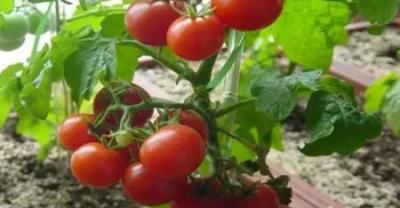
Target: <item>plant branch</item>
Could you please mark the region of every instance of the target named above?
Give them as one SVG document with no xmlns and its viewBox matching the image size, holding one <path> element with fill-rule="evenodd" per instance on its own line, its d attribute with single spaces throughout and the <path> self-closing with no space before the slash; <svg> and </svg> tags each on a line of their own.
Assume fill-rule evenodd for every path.
<svg viewBox="0 0 400 208">
<path fill-rule="evenodd" d="M 218 131 L 228 136 L 229 137 L 238 141 L 247 147 L 255 152 L 259 151 L 256 149 L 258 149 L 256 145 L 250 142 L 249 142 L 245 139 L 231 133 L 226 130 L 222 129 L 223 128 L 218 128 Z"/>
<path fill-rule="evenodd" d="M 160 64 L 170 69 L 179 75 L 183 78 L 187 80 L 194 85 L 196 84 L 196 73 L 191 69 L 187 67 L 181 65 L 164 57 L 161 56 L 156 52 L 150 48 L 141 44 L 138 42 L 134 40 L 120 40 L 119 43 L 132 45 L 140 50 L 146 54 L 152 57 Z"/>
<path fill-rule="evenodd" d="M 213 68 L 218 57 L 218 53 L 210 58 L 202 62 L 197 72 L 197 84 L 200 85 L 205 85 L 211 80 L 212 72 Z"/>
<path fill-rule="evenodd" d="M 250 99 L 243 100 L 228 106 L 216 112 L 216 118 L 221 117 L 237 109 L 238 108 L 248 105 L 252 104 L 257 100 L 254 98 L 248 98 Z"/>
</svg>

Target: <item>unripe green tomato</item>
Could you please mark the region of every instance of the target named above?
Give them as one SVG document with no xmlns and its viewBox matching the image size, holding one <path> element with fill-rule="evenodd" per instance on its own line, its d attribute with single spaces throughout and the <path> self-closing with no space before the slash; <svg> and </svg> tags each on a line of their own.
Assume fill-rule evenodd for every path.
<svg viewBox="0 0 400 208">
<path fill-rule="evenodd" d="M 29 24 L 27 19 L 23 14 L 19 13 L 10 13 L 12 14 L 8 14 L 4 15 L 5 19 L 5 22 L 0 29 L 0 38 L 4 40 L 20 40 L 24 38 L 24 36 L 28 33 L 29 29 Z"/>
<path fill-rule="evenodd" d="M 15 40 L 5 40 L 0 38 L 0 50 L 3 51 L 11 51 L 16 49 L 22 46 L 25 40 L 25 38 L 23 38 Z"/>
<path fill-rule="evenodd" d="M 134 138 L 133 134 L 127 131 L 120 131 L 116 137 L 115 138 L 118 145 L 118 146 L 122 148 L 127 146 L 132 143 Z"/>
</svg>

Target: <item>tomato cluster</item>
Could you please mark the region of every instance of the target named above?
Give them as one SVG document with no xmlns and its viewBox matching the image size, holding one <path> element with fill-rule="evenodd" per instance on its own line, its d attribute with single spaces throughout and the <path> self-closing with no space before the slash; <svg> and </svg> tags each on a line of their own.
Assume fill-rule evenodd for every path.
<svg viewBox="0 0 400 208">
<path fill-rule="evenodd" d="M 30 8 L 25 8 L 24 10 L 18 11 L 8 14 L 4 14 L 4 18 L 5 20 L 4 24 L 0 28 L 0 50 L 7 51 L 11 51 L 16 49 L 22 46 L 25 41 L 25 35 L 28 33 L 35 34 L 38 27 L 41 19 L 43 15 L 37 10 Z"/>
<path fill-rule="evenodd" d="M 161 46 L 168 45 L 172 51 L 184 59 L 194 61 L 202 60 L 210 57 L 218 53 L 224 42 L 225 34 L 225 30 L 230 28 L 243 31 L 251 31 L 260 29 L 270 25 L 278 18 L 282 10 L 283 4 L 283 0 L 211 0 L 212 11 L 205 15 L 192 14 L 196 7 L 180 1 L 142 0 L 133 2 L 126 13 L 125 24 L 128 32 L 137 40 L 145 44 L 153 46 Z M 185 16 L 183 8 L 190 8 L 191 14 Z"/>
<path fill-rule="evenodd" d="M 265 185 L 257 184 L 255 189 L 249 193 L 243 194 L 228 193 L 217 179 L 202 179 L 193 174 L 204 160 L 208 143 L 209 131 L 207 123 L 200 115 L 190 109 L 160 109 L 158 118 L 150 120 L 154 112 L 153 108 L 143 105 L 135 110 L 127 111 L 128 107 L 138 107 L 151 99 L 150 95 L 143 89 L 136 85 L 132 84 L 113 82 L 98 92 L 95 97 L 93 105 L 93 114 L 76 114 L 69 117 L 59 126 L 58 135 L 60 143 L 67 149 L 73 152 L 70 162 L 72 174 L 81 184 L 95 188 L 106 188 L 121 182 L 123 191 L 127 197 L 140 204 L 150 206 L 170 203 L 172 208 L 251 208 L 265 207 L 274 208 L 279 206 L 278 198 L 273 190 Z M 142 138 L 141 132 L 149 133 Z M 249 188 L 254 185 L 245 185 Z"/>
</svg>

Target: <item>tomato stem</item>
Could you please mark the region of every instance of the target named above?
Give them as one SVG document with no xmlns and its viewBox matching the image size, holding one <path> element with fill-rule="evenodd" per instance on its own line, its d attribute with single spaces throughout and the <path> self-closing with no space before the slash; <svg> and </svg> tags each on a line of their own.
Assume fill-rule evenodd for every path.
<svg viewBox="0 0 400 208">
<path fill-rule="evenodd" d="M 238 108 L 248 105 L 252 104 L 257 100 L 254 98 L 249 98 L 227 106 L 227 107 L 222 108 L 221 110 L 217 111 L 215 116 L 218 118 L 224 116 L 237 109 Z"/>
<path fill-rule="evenodd" d="M 189 81 L 192 85 L 196 85 L 196 74 L 192 69 L 187 66 L 179 64 L 174 61 L 169 60 L 169 59 L 159 55 L 159 54 L 150 48 L 134 40 L 120 40 L 119 43 L 124 44 L 128 44 L 132 45 L 146 54 L 154 58 L 154 60 L 158 62 L 160 64 L 170 69 L 176 73 L 181 77 Z"/>
</svg>

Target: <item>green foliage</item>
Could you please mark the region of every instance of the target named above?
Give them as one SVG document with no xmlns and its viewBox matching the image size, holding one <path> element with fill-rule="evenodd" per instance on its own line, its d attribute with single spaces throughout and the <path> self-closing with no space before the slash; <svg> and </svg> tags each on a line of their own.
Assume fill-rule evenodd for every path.
<svg viewBox="0 0 400 208">
<path fill-rule="evenodd" d="M 400 119 L 399 121 L 400 115 L 400 81 L 397 81 L 395 85 L 390 89 L 386 95 L 386 98 L 385 103 L 382 109 L 382 112 L 387 123 L 395 135 L 400 136 Z"/>
<path fill-rule="evenodd" d="M 11 12 L 14 7 L 15 1 L 16 0 L 2 0 L 0 4 L 0 13 L 3 12 L 7 13 Z"/>
<path fill-rule="evenodd" d="M 398 4 L 396 0 L 357 0 L 356 2 L 358 10 L 359 10 L 360 14 L 374 25 L 381 26 L 386 25 L 392 22 L 393 20 L 397 15 L 399 8 L 398 9 Z"/>
<path fill-rule="evenodd" d="M 399 74 L 395 73 L 392 72 L 376 80 L 369 86 L 364 95 L 365 96 L 365 100 L 364 109 L 366 112 L 379 112 L 383 106 L 384 105 L 386 96 L 388 92 L 399 79 Z"/>
<path fill-rule="evenodd" d="M 274 121 L 281 121 L 288 117 L 295 107 L 299 98 L 301 94 L 307 91 L 314 91 L 318 89 L 319 83 L 319 79 L 321 75 L 321 71 L 312 71 L 308 72 L 304 72 L 295 74 L 289 76 L 276 79 L 272 80 L 260 80 L 253 84 L 252 91 L 253 96 L 257 97 L 256 106 L 257 111 L 264 112 L 271 117 Z"/>
<path fill-rule="evenodd" d="M 274 26 L 269 29 L 278 44 L 282 46 L 285 53 L 292 61 L 301 65 L 307 68 L 318 68 L 327 69 L 330 65 L 332 61 L 334 47 L 339 44 L 345 44 L 347 41 L 347 32 L 344 27 L 351 21 L 351 11 L 348 4 L 338 1 L 312 0 L 286 0 L 284 10 L 282 15 Z M 265 38 L 269 38 L 267 35 Z"/>
<path fill-rule="evenodd" d="M 380 118 L 377 114 L 369 114 L 360 112 L 357 110 L 357 106 L 341 97 L 326 91 L 318 91 L 313 93 L 308 104 L 306 114 L 306 120 L 311 138 L 309 142 L 303 147 L 301 151 L 306 154 L 311 156 L 324 155 L 328 155 L 334 153 L 338 153 L 342 155 L 348 155 L 364 145 L 367 140 L 378 137 L 382 129 Z"/>
</svg>

